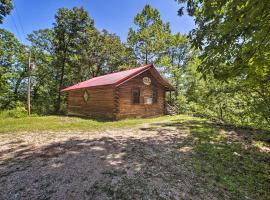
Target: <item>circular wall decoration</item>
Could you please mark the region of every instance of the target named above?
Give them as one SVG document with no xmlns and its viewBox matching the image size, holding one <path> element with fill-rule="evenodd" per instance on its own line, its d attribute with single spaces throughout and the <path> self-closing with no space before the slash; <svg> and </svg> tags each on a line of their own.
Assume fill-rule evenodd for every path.
<svg viewBox="0 0 270 200">
<path fill-rule="evenodd" d="M 89 98 L 89 92 L 88 94 L 87 90 L 85 90 L 83 96 L 85 102 L 87 102 Z"/>
<path fill-rule="evenodd" d="M 151 79 L 148 77 L 144 77 L 143 79 L 143 83 L 146 85 L 150 85 L 151 83 Z"/>
</svg>

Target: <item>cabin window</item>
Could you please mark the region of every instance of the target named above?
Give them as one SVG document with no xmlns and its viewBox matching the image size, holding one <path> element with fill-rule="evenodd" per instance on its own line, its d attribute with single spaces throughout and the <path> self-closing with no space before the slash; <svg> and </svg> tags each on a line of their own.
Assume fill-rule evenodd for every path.
<svg viewBox="0 0 270 200">
<path fill-rule="evenodd" d="M 140 89 L 139 88 L 136 88 L 132 89 L 132 101 L 135 105 L 136 104 L 140 103 Z"/>
<path fill-rule="evenodd" d="M 153 90 L 153 98 L 152 96 L 153 100 L 152 99 L 153 103 L 157 103 L 158 99 L 158 91 L 156 87 L 154 87 Z"/>
</svg>

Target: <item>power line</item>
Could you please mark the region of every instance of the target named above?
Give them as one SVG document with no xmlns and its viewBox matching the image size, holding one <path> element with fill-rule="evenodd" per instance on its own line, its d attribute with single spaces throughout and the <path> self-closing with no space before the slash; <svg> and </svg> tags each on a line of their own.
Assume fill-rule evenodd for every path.
<svg viewBox="0 0 270 200">
<path fill-rule="evenodd" d="M 13 24 L 18 35 L 20 41 L 22 42 L 21 36 L 19 30 L 18 32 L 18 27 L 17 26 L 14 18 L 12 14 L 10 14 Z"/>
<path fill-rule="evenodd" d="M 14 11 L 16 11 L 17 16 L 19 23 L 21 29 L 24 37 L 26 37 L 26 36 L 23 25 L 22 24 L 21 18 L 19 13 L 19 9 L 15 6 L 14 7 Z"/>
</svg>

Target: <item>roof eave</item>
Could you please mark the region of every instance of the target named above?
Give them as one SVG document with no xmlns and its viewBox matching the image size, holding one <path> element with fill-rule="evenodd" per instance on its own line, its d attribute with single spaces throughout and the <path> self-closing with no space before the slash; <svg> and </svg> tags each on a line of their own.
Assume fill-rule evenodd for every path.
<svg viewBox="0 0 270 200">
<path fill-rule="evenodd" d="M 176 89 L 171 85 L 167 86 L 165 86 L 166 91 L 176 91 Z"/>
</svg>

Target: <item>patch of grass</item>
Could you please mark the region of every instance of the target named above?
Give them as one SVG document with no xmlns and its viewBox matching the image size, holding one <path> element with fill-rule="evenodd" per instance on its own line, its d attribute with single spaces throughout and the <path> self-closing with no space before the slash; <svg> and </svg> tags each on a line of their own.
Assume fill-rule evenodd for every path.
<svg viewBox="0 0 270 200">
<path fill-rule="evenodd" d="M 208 124 L 202 124 L 196 127 L 194 126 L 190 127 L 191 133 L 195 141 L 194 150 L 196 153 L 194 157 L 194 165 L 196 172 L 202 176 L 208 183 L 222 188 L 231 192 L 235 197 L 235 199 L 268 199 L 270 193 L 269 189 L 270 177 L 270 171 L 269 154 L 264 152 L 260 152 L 258 147 L 252 145 L 252 139 L 249 138 L 251 134 L 243 132 L 237 139 L 233 140 L 229 137 L 227 137 L 229 132 Z M 265 143 L 257 142 L 258 146 L 260 146 Z"/>
<path fill-rule="evenodd" d="M 99 121 L 91 119 L 84 119 L 76 117 L 54 116 L 39 116 L 16 118 L 8 118 L 0 117 L 0 133 L 8 133 L 29 132 L 43 132 L 54 131 L 58 132 L 63 131 L 79 131 L 84 132 L 91 131 L 125 127 L 134 126 L 145 123 L 158 122 L 165 120 L 171 120 L 177 118 L 177 119 L 184 118 L 188 117 L 183 115 L 184 116 L 165 116 L 152 118 L 140 119 L 129 119 L 117 121 Z"/>
</svg>

